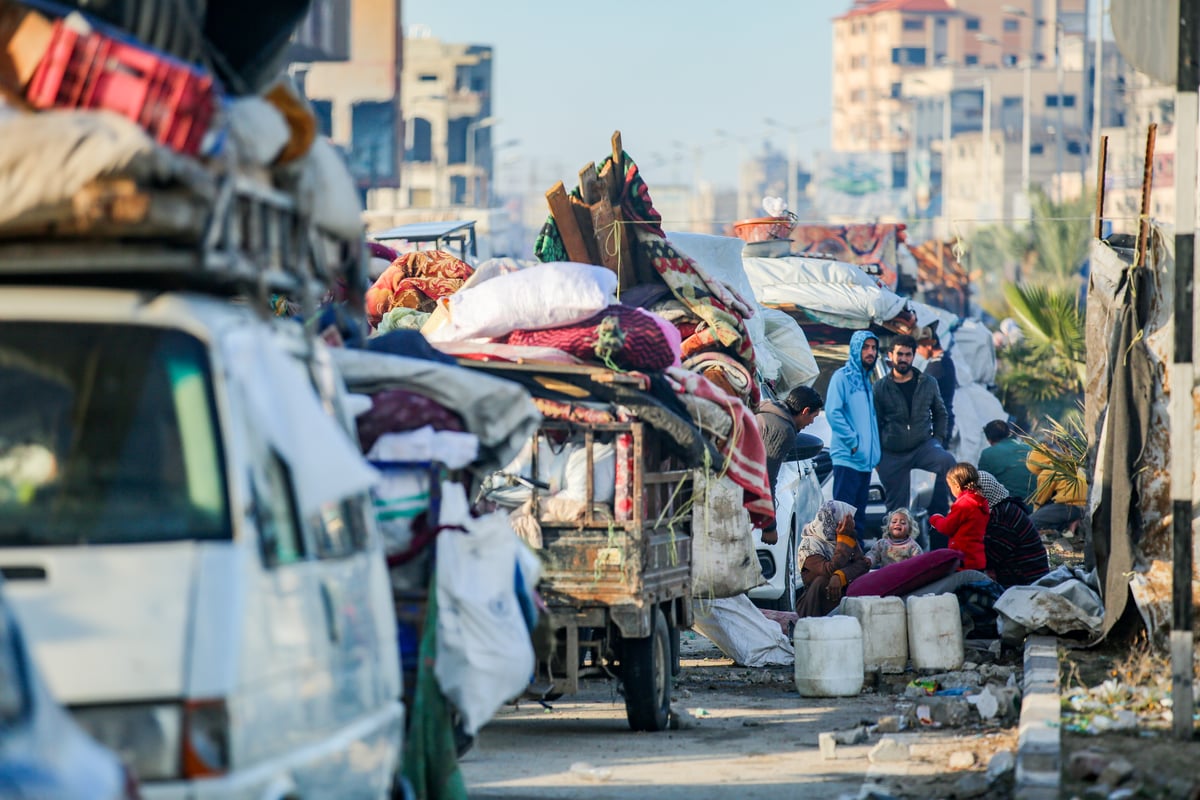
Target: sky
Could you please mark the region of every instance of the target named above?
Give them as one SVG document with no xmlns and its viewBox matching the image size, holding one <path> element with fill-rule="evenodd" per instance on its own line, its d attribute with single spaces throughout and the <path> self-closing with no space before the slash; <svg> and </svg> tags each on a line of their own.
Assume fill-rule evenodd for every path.
<svg viewBox="0 0 1200 800">
<path fill-rule="evenodd" d="M 767 141 L 781 154 L 794 144 L 799 161 L 810 164 L 813 152 L 829 148 L 832 18 L 849 8 L 852 0 L 760 0 L 751 4 L 724 0 L 508 0 L 403 0 L 404 26 L 424 25 L 441 41 L 492 46 L 494 51 L 493 143 L 519 142 L 496 151 L 497 181 L 522 179 L 548 187 L 558 178 L 573 187 L 580 167 L 607 155 L 612 131 L 621 130 L 624 148 L 638 163 L 649 183 L 689 183 L 697 178 L 732 188 L 739 158 L 761 153 Z"/>
</svg>

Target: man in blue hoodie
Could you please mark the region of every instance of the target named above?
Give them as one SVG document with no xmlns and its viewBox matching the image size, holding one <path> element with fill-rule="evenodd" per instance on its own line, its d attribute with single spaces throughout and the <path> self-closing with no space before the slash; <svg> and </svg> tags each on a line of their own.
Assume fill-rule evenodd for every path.
<svg viewBox="0 0 1200 800">
<path fill-rule="evenodd" d="M 856 508 L 855 523 L 857 537 L 862 540 L 866 532 L 865 515 L 871 474 L 880 459 L 881 452 L 871 376 L 879 355 L 879 339 L 870 331 L 857 331 L 851 339 L 847 364 L 833 373 L 827 391 L 825 409 L 832 432 L 831 451 L 833 466 L 833 499 L 851 504 Z"/>
</svg>

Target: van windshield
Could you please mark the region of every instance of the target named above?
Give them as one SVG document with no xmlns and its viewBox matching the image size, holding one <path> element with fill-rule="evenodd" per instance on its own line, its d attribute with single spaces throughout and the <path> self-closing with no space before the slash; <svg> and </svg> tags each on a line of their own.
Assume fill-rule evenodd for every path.
<svg viewBox="0 0 1200 800">
<path fill-rule="evenodd" d="M 144 326 L 9 321 L 0 324 L 0 547 L 160 542 L 187 539 L 230 539 L 231 535 L 225 477 L 206 350 L 198 340 L 181 332 Z"/>
</svg>

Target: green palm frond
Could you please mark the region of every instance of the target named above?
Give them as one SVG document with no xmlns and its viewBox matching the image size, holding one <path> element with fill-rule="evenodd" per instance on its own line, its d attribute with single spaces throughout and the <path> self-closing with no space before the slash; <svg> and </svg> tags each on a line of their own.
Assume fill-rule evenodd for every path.
<svg viewBox="0 0 1200 800">
<path fill-rule="evenodd" d="M 1060 420 L 1046 418 L 1037 436 L 1020 436 L 1043 461 L 1047 472 L 1074 488 L 1079 486 L 1087 456 L 1088 442 L 1081 412 L 1077 409 Z"/>
</svg>

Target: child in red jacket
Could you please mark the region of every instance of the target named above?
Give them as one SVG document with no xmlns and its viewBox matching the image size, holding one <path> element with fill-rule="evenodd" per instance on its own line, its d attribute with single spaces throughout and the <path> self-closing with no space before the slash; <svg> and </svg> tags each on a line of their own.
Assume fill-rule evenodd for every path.
<svg viewBox="0 0 1200 800">
<path fill-rule="evenodd" d="M 951 494 L 956 498 L 947 515 L 933 515 L 929 520 L 930 525 L 937 531 L 948 537 L 948 548 L 960 551 L 965 555 L 960 570 L 987 570 L 984 541 L 990 510 L 988 502 L 980 492 L 978 470 L 970 463 L 958 463 L 947 472 L 946 478 Z"/>
</svg>

